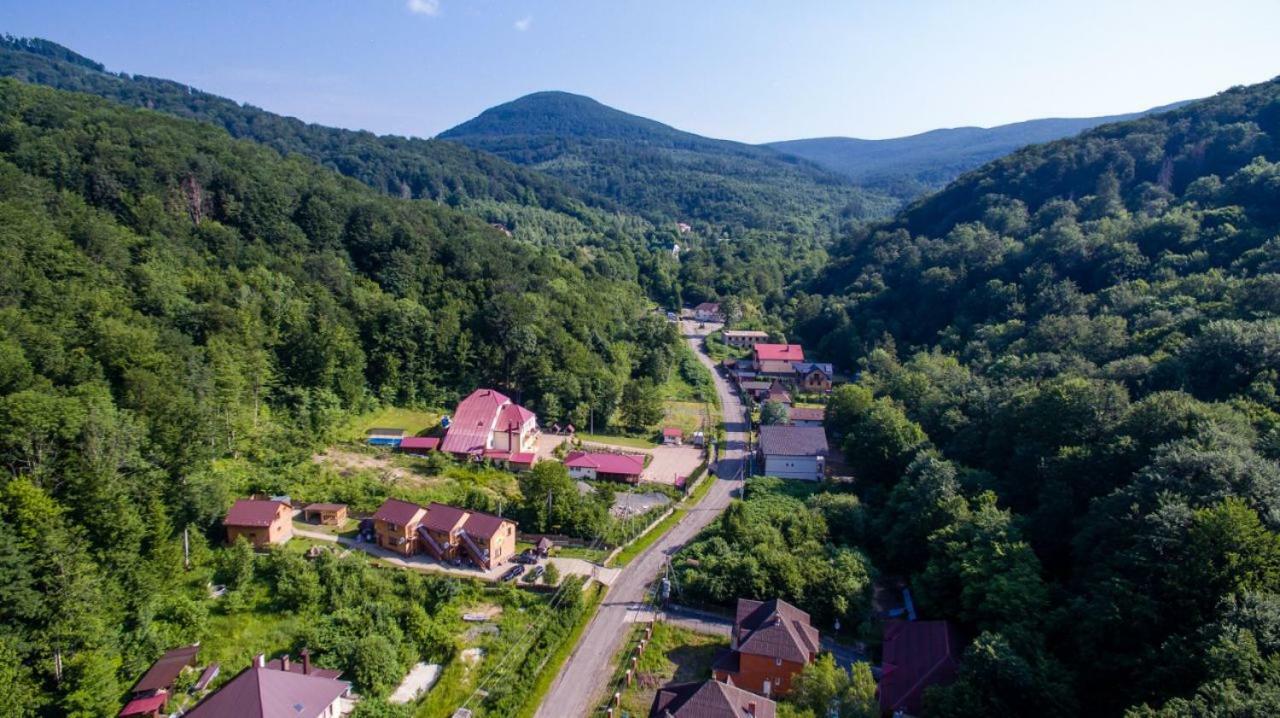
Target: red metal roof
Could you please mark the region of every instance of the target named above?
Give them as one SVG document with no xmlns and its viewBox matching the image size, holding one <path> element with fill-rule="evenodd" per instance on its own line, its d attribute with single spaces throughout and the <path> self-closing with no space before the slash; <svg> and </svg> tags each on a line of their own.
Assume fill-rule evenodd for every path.
<svg viewBox="0 0 1280 718">
<path fill-rule="evenodd" d="M 268 526 L 275 521 L 279 514 L 280 507 L 286 505 L 282 502 L 269 500 L 238 499 L 228 512 L 223 522 L 224 525 L 235 526 L 252 526 L 257 527 Z"/>
<path fill-rule="evenodd" d="M 891 620 L 884 623 L 883 660 L 883 672 L 880 684 L 880 704 L 885 712 L 903 710 L 909 714 L 918 714 L 922 707 L 924 690 L 929 686 L 948 683 L 955 678 L 957 667 L 956 655 L 961 649 L 959 639 L 953 627 L 947 621 L 915 621 Z"/>
<path fill-rule="evenodd" d="M 400 447 L 401 451 L 413 449 L 433 450 L 439 447 L 441 440 L 439 437 L 407 437 L 401 441 Z"/>
<path fill-rule="evenodd" d="M 374 515 L 374 519 L 394 524 L 406 526 L 410 525 L 419 517 L 419 513 L 426 510 L 416 504 L 392 498 L 387 498 Z"/>
<path fill-rule="evenodd" d="M 762 343 L 754 345 L 753 351 L 756 361 L 804 361 L 804 352 L 801 345 L 783 344 L 769 344 Z"/>
<path fill-rule="evenodd" d="M 468 454 L 482 451 L 488 447 L 490 435 L 495 426 L 500 410 L 512 402 L 508 397 L 496 391 L 488 389 L 475 390 L 458 405 L 441 447 L 446 452 L 457 454 Z"/>
<path fill-rule="evenodd" d="M 675 427 L 665 427 L 662 433 L 664 437 L 668 436 L 677 437 L 683 437 L 683 430 Z"/>
<path fill-rule="evenodd" d="M 564 463 L 565 467 L 593 469 L 600 473 L 634 476 L 638 476 L 642 474 L 644 467 L 643 457 L 633 455 L 604 453 L 592 453 L 577 451 L 566 456 Z"/>
<path fill-rule="evenodd" d="M 517 404 L 511 403 L 504 407 L 500 414 L 495 428 L 500 431 L 511 430 L 519 430 L 527 421 L 536 419 L 535 414 L 529 410 Z"/>
<path fill-rule="evenodd" d="M 129 716 L 144 716 L 156 714 L 165 704 L 168 697 L 168 693 L 161 693 L 156 695 L 133 699 L 127 703 L 118 715 L 122 718 Z"/>
<path fill-rule="evenodd" d="M 464 509 L 433 502 L 427 508 L 427 515 L 421 524 L 433 531 L 447 534 L 460 527 L 468 514 Z"/>
<path fill-rule="evenodd" d="M 536 454 L 532 452 L 518 452 L 511 455 L 509 459 L 510 463 L 525 465 L 533 465 L 536 461 Z"/>
<path fill-rule="evenodd" d="M 195 664 L 198 654 L 199 648 L 198 644 L 170 649 L 162 655 L 139 680 L 130 691 L 135 694 L 169 689 L 184 667 Z"/>
<path fill-rule="evenodd" d="M 467 534 L 487 540 L 495 534 L 504 523 L 515 523 L 502 518 L 489 514 L 478 512 L 470 512 L 463 527 Z"/>
</svg>

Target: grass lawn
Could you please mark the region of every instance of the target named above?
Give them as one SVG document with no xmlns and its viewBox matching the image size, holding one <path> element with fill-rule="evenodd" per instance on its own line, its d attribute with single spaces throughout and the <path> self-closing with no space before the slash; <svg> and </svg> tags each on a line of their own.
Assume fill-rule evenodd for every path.
<svg viewBox="0 0 1280 718">
<path fill-rule="evenodd" d="M 591 434 L 583 432 L 578 432 L 574 435 L 580 440 L 587 443 L 598 443 L 644 449 L 651 449 L 658 445 L 650 439 L 637 437 L 599 434 Z"/>
<path fill-rule="evenodd" d="M 339 525 L 320 524 L 304 521 L 300 519 L 292 521 L 294 528 L 317 533 L 323 533 L 336 536 L 339 535 L 352 533 L 356 530 L 358 523 L 355 519 L 349 518 Z"/>
<path fill-rule="evenodd" d="M 222 675 L 230 677 L 249 664 L 255 654 L 260 653 L 275 656 L 285 652 L 301 628 L 302 619 L 290 612 L 279 611 L 272 606 L 268 587 L 255 582 L 244 597 L 239 607 L 232 611 L 225 610 L 228 604 L 225 598 L 214 602 L 210 609 L 206 637 L 201 646 L 200 657 L 204 663 L 217 661 L 222 664 Z"/>
<path fill-rule="evenodd" d="M 711 677 L 711 666 L 717 652 L 729 645 L 727 639 L 721 636 L 704 634 L 657 621 L 653 626 L 653 635 L 637 665 L 637 672 L 631 686 L 622 691 L 621 709 L 631 715 L 646 716 L 657 690 L 668 683 L 702 680 Z M 621 679 L 632 649 L 643 635 L 643 626 L 637 624 L 622 653 L 615 657 L 617 679 Z"/>
<path fill-rule="evenodd" d="M 354 417 L 338 432 L 338 438 L 343 441 L 354 441 L 363 442 L 368 429 L 376 427 L 404 429 L 407 436 L 414 436 L 438 425 L 443 412 L 427 411 L 403 408 L 388 407 Z"/>
<path fill-rule="evenodd" d="M 708 433 L 713 431 L 717 420 L 714 414 L 714 409 L 707 404 L 700 402 L 674 401 L 665 401 L 664 406 L 664 417 L 661 425 L 678 427 L 684 431 L 686 439 L 690 439 L 694 431 L 703 429 L 704 421 Z"/>
</svg>

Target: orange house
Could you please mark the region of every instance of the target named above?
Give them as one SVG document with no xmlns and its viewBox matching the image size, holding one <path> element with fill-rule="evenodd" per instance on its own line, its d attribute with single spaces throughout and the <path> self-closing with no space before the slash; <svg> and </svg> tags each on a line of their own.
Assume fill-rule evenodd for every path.
<svg viewBox="0 0 1280 718">
<path fill-rule="evenodd" d="M 416 504 L 388 497 L 373 516 L 377 546 L 410 557 L 418 552 L 417 529 L 426 515 L 426 509 Z"/>
<path fill-rule="evenodd" d="M 233 505 L 222 522 L 226 529 L 228 543 L 233 543 L 242 536 L 256 548 L 272 544 L 283 544 L 292 537 L 292 508 L 287 504 L 280 501 L 252 499 L 239 499 Z"/>
<path fill-rule="evenodd" d="M 488 514 L 436 503 L 425 507 L 396 499 L 386 499 L 373 517 L 376 540 L 380 547 L 408 556 L 424 552 L 438 560 L 450 561 L 464 556 L 483 569 L 488 570 L 510 558 L 515 553 L 516 524 L 512 521 Z"/>
<path fill-rule="evenodd" d="M 713 666 L 714 678 L 719 681 L 731 681 L 733 685 L 766 696 L 780 696 L 789 693 L 795 676 L 808 664 L 816 660 L 820 644 L 819 633 L 811 626 L 809 614 L 779 599 L 764 602 L 739 598 L 730 649 L 718 656 Z"/>
</svg>

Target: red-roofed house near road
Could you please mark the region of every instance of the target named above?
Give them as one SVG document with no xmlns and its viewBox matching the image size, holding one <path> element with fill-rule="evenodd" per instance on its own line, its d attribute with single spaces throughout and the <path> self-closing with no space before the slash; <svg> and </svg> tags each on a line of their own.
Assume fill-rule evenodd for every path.
<svg viewBox="0 0 1280 718">
<path fill-rule="evenodd" d="M 946 684 L 954 680 L 958 668 L 956 656 L 962 647 L 953 625 L 945 621 L 918 621 L 888 620 L 884 625 L 882 676 L 879 686 L 880 708 L 886 713 L 901 712 L 906 715 L 919 715 L 922 708 L 925 689 L 930 686 Z"/>
<path fill-rule="evenodd" d="M 571 477 L 576 479 L 607 480 L 620 481 L 634 484 L 640 481 L 644 468 L 644 458 L 636 455 L 574 451 L 566 456 L 564 463 Z"/>
<path fill-rule="evenodd" d="M 292 508 L 283 501 L 249 499 L 239 499 L 233 505 L 222 522 L 226 528 L 228 543 L 234 543 L 239 537 L 243 537 L 255 547 L 259 548 L 271 544 L 283 544 L 292 537 Z"/>
<path fill-rule="evenodd" d="M 713 666 L 713 673 L 717 681 L 730 681 L 737 686 L 765 696 L 784 695 L 791 689 L 793 679 L 807 664 L 816 660 L 820 644 L 818 631 L 811 626 L 809 614 L 779 599 L 763 602 L 739 598 L 737 607 L 730 649 L 718 656 Z"/>
<path fill-rule="evenodd" d="M 440 447 L 444 451 L 461 458 L 487 458 L 504 461 L 509 460 L 512 454 L 536 452 L 539 435 L 536 415 L 527 409 L 514 403 L 506 396 L 491 389 L 480 389 L 473 392 L 459 404 Z"/>
<path fill-rule="evenodd" d="M 662 431 L 662 435 L 664 445 L 682 445 L 684 434 L 682 429 L 675 427 L 665 427 Z"/>
<path fill-rule="evenodd" d="M 788 373 L 794 371 L 789 362 L 804 362 L 804 352 L 801 345 L 789 344 L 776 344 L 758 343 L 752 348 L 753 356 L 753 366 L 756 371 L 761 371 L 764 362 L 788 362 L 786 369 Z"/>
</svg>

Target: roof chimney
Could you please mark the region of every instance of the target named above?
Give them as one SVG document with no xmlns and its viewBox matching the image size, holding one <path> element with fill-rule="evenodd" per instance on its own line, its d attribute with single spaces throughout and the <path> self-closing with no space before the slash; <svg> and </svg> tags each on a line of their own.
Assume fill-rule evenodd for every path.
<svg viewBox="0 0 1280 718">
<path fill-rule="evenodd" d="M 260 668 L 265 666 L 265 654 L 260 653 L 255 655 L 253 661 L 253 665 Z"/>
<path fill-rule="evenodd" d="M 304 675 L 309 675 L 311 670 L 310 653 L 309 649 L 303 647 L 299 654 L 302 660 L 303 672 Z"/>
<path fill-rule="evenodd" d="M 281 657 L 281 669 L 286 672 L 288 672 L 290 668 L 290 658 L 287 653 Z"/>
</svg>

